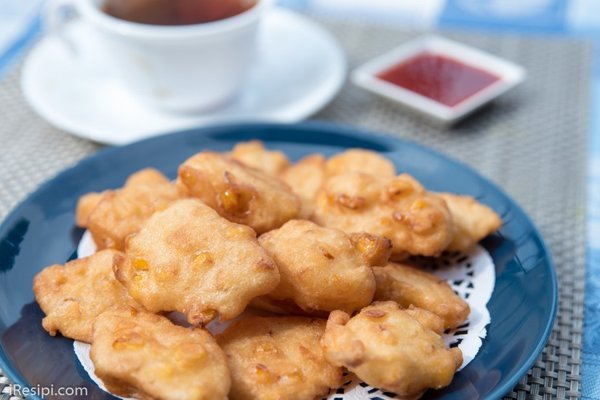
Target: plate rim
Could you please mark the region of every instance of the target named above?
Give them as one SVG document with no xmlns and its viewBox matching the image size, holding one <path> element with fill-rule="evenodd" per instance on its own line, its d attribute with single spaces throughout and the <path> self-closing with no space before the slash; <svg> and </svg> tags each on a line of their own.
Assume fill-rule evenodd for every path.
<svg viewBox="0 0 600 400">
<path fill-rule="evenodd" d="M 291 19 L 315 32 L 318 32 L 322 42 L 328 44 L 336 72 L 331 74 L 324 86 L 329 87 L 329 91 L 315 90 L 313 102 L 296 101 L 288 109 L 275 114 L 271 110 L 258 117 L 236 116 L 214 116 L 209 113 L 194 116 L 200 121 L 190 121 L 180 120 L 168 129 L 174 131 L 193 129 L 197 127 L 207 127 L 233 120 L 237 123 L 269 122 L 280 123 L 296 123 L 313 115 L 328 105 L 341 90 L 348 77 L 349 69 L 347 57 L 338 39 L 324 26 L 295 11 L 280 6 L 276 6 L 268 12 L 267 17 L 277 15 L 284 15 L 286 19 Z M 25 99 L 34 112 L 54 127 L 64 131 L 73 136 L 108 145 L 125 145 L 154 137 L 161 136 L 165 130 L 145 129 L 137 130 L 136 137 L 130 139 L 106 138 L 96 129 L 91 130 L 84 127 L 85 123 L 81 123 L 63 113 L 57 112 L 40 96 L 40 89 L 35 89 L 33 83 L 37 81 L 32 71 L 32 66 L 42 46 L 47 46 L 48 41 L 56 39 L 56 35 L 46 34 L 34 45 L 25 58 L 19 81 L 20 87 Z M 163 113 L 160 110 L 156 111 L 147 106 L 148 112 Z M 78 20 L 74 20 L 68 24 L 83 24 Z"/>
<path fill-rule="evenodd" d="M 515 387 L 518 382 L 533 365 L 544 349 L 551 335 L 557 315 L 559 295 L 557 271 L 552 254 L 538 228 L 529 216 L 517 202 L 493 181 L 478 172 L 474 168 L 459 160 L 440 151 L 410 139 L 401 137 L 394 137 L 375 130 L 343 124 L 316 120 L 312 120 L 299 123 L 291 124 L 267 122 L 252 122 L 215 124 L 165 133 L 121 146 L 106 147 L 80 160 L 76 163 L 60 171 L 45 181 L 13 208 L 0 223 L 0 239 L 5 237 L 7 230 L 30 202 L 37 196 L 54 185 L 57 180 L 74 173 L 101 158 L 108 157 L 112 154 L 124 151 L 131 147 L 139 146 L 151 141 L 164 140 L 173 135 L 188 135 L 193 133 L 201 135 L 207 131 L 241 131 L 249 129 L 286 129 L 293 135 L 294 131 L 318 131 L 351 137 L 377 141 L 388 144 L 400 143 L 404 142 L 445 161 L 460 166 L 483 181 L 507 199 L 514 208 L 520 212 L 536 237 L 545 254 L 545 261 L 552 285 L 549 289 L 550 309 L 549 317 L 544 327 L 541 339 L 527 358 L 512 376 L 508 377 L 503 384 L 497 386 L 488 393 L 486 397 L 493 399 L 499 398 Z M 3 347 L 0 345 L 0 367 L 13 383 L 28 388 L 28 383 L 14 368 L 8 359 Z M 215 142 L 210 136 L 205 136 L 209 142 Z M 30 398 L 42 400 L 38 395 Z"/>
</svg>

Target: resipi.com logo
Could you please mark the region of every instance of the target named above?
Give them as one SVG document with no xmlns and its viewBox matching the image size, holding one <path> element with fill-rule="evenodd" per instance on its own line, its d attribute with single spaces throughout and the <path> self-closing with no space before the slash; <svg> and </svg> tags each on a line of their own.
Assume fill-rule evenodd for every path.
<svg viewBox="0 0 600 400">
<path fill-rule="evenodd" d="M 87 397 L 88 393 L 88 388 L 86 387 L 54 386 L 55 385 L 45 386 L 38 385 L 34 386 L 22 386 L 18 384 L 14 384 L 14 390 L 16 395 L 26 398 L 31 396 L 44 397 L 48 396 Z"/>
</svg>

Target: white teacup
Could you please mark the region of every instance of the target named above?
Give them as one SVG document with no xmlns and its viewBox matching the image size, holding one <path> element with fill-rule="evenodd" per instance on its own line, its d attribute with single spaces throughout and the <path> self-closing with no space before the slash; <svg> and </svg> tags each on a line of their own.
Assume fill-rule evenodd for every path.
<svg viewBox="0 0 600 400">
<path fill-rule="evenodd" d="M 133 23 L 110 16 L 101 10 L 102 0 L 56 0 L 50 2 L 46 12 L 47 21 L 52 30 L 61 29 L 62 21 L 60 10 L 65 6 L 72 7 L 76 15 L 95 32 L 95 43 L 80 43 L 76 40 L 70 44 L 78 55 L 80 46 L 92 46 L 108 71 L 121 85 L 145 103 L 160 109 L 179 112 L 198 112 L 215 108 L 233 98 L 241 86 L 254 58 L 256 49 L 255 43 L 260 20 L 275 0 L 258 0 L 256 5 L 240 14 L 218 21 L 188 25 L 167 26 Z"/>
</svg>

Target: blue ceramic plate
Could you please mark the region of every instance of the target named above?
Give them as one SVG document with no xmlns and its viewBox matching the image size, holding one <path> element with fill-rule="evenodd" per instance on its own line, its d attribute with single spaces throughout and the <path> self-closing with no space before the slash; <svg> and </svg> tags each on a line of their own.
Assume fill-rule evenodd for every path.
<svg viewBox="0 0 600 400">
<path fill-rule="evenodd" d="M 408 141 L 370 134 L 346 127 L 319 123 L 296 125 L 248 124 L 197 129 L 154 138 L 126 146 L 107 149 L 85 160 L 46 183 L 33 194 L 8 217 L 0 228 L 0 367 L 20 386 L 52 388 L 86 386 L 89 399 L 108 399 L 112 397 L 98 389 L 82 369 L 73 352 L 72 341 L 61 337 L 51 338 L 41 328 L 42 313 L 35 301 L 31 288 L 34 275 L 47 265 L 64 262 L 75 256 L 76 247 L 83 231 L 74 226 L 74 211 L 78 197 L 85 193 L 121 186 L 128 175 L 145 167 L 154 167 L 174 178 L 179 164 L 194 153 L 206 149 L 226 151 L 236 142 L 256 138 L 264 141 L 271 148 L 283 150 L 294 161 L 310 153 L 332 154 L 350 147 L 361 147 L 381 152 L 395 163 L 399 171 L 409 172 L 431 189 L 472 195 L 493 208 L 503 217 L 504 225 L 500 231 L 484 240 L 483 244 L 495 262 L 497 279 L 495 289 L 488 305 L 491 316 L 488 334 L 476 358 L 456 376 L 451 386 L 441 391 L 427 393 L 428 398 L 460 399 L 498 398 L 511 389 L 535 361 L 549 336 L 555 315 L 557 302 L 557 281 L 550 255 L 539 233 L 521 208 L 497 187 L 467 167 L 441 154 Z"/>
</svg>

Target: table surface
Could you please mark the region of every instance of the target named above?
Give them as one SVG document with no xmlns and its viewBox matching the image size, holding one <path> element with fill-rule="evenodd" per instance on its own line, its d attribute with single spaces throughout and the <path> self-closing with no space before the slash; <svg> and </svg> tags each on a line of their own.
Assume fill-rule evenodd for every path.
<svg viewBox="0 0 600 400">
<path fill-rule="evenodd" d="M 372 0 L 368 2 L 361 0 L 279 0 L 283 6 L 335 17 L 362 19 L 381 25 L 424 28 L 440 27 L 448 29 L 502 31 L 520 32 L 525 35 L 542 35 L 578 37 L 600 43 L 600 3 L 596 0 L 443 0 L 421 0 L 417 2 L 400 2 L 396 0 Z M 600 52 L 597 52 L 595 66 L 592 77 L 592 103 L 588 152 L 588 205 L 587 212 L 588 246 L 586 292 L 586 309 L 584 330 L 582 399 L 600 399 L 600 67 Z M 41 31 L 40 14 L 43 0 L 0 0 L 0 80 L 17 64 L 27 45 Z"/>
</svg>

